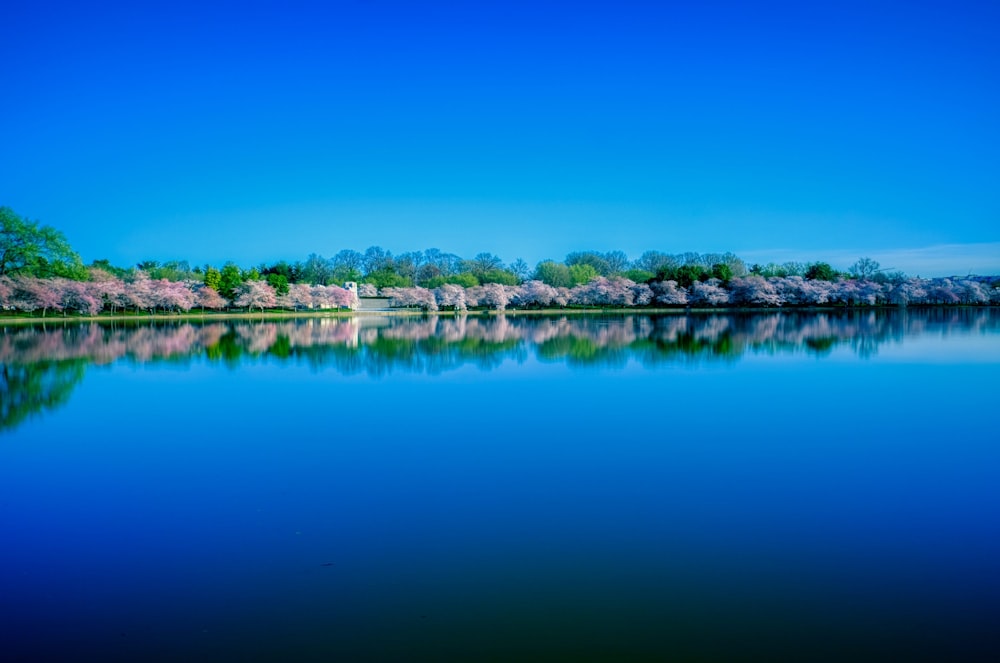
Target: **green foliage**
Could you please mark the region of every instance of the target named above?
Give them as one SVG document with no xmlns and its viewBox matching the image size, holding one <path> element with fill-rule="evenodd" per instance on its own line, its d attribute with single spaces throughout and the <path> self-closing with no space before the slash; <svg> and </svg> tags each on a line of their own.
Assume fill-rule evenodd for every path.
<svg viewBox="0 0 1000 663">
<path fill-rule="evenodd" d="M 339 268 L 339 269 L 334 270 L 330 282 L 341 286 L 348 281 L 359 282 L 362 280 L 362 275 L 360 271 L 356 269 Z"/>
<path fill-rule="evenodd" d="M 637 283 L 644 283 L 656 278 L 656 275 L 652 272 L 641 269 L 631 269 L 623 273 L 624 277 Z"/>
<path fill-rule="evenodd" d="M 372 284 L 379 288 L 390 287 L 408 287 L 412 286 L 412 281 L 398 274 L 390 267 L 383 267 L 383 268 L 372 272 L 364 278 L 364 282 Z"/>
<path fill-rule="evenodd" d="M 234 263 L 228 262 L 223 267 L 220 274 L 220 280 L 218 292 L 224 297 L 230 300 L 236 298 L 236 291 L 243 282 L 243 280 L 240 268 Z"/>
<path fill-rule="evenodd" d="M 128 269 L 123 268 L 112 265 L 108 259 L 99 259 L 93 261 L 90 266 L 91 269 L 97 269 L 119 278 L 125 278 L 129 273 Z"/>
<path fill-rule="evenodd" d="M 480 283 L 497 283 L 503 285 L 509 285 L 511 286 L 518 285 L 519 281 L 518 277 L 513 273 L 509 271 L 500 269 L 493 269 L 482 273 L 479 277 Z"/>
<path fill-rule="evenodd" d="M 88 279 L 88 273 L 79 256 L 72 249 L 62 233 L 49 226 L 40 226 L 35 222 L 20 217 L 11 208 L 3 206 L 0 210 L 0 276 L 18 274 L 43 278 L 55 276 L 84 280 Z"/>
<path fill-rule="evenodd" d="M 804 263 L 789 261 L 779 265 L 772 262 L 765 265 L 755 264 L 751 267 L 750 272 L 756 275 L 762 276 L 766 278 L 776 277 L 805 276 L 808 267 Z"/>
<path fill-rule="evenodd" d="M 717 263 L 712 266 L 711 273 L 712 277 L 720 280 L 725 283 L 728 283 L 733 277 L 733 270 L 728 264 L 722 263 Z"/>
<path fill-rule="evenodd" d="M 262 264 L 258 269 L 262 276 L 267 277 L 273 274 L 284 276 L 286 284 L 296 283 L 299 279 L 301 270 L 301 264 L 291 264 L 283 260 L 271 265 Z"/>
<path fill-rule="evenodd" d="M 600 275 L 598 271 L 593 265 L 586 263 L 575 264 L 569 267 L 571 283 L 571 287 L 577 285 L 585 284 Z"/>
<path fill-rule="evenodd" d="M 196 280 L 196 275 L 191 269 L 188 261 L 169 261 L 161 265 L 158 261 L 149 260 L 138 263 L 137 267 L 142 270 L 148 273 L 149 277 L 154 280 L 166 279 L 172 281 Z"/>
<path fill-rule="evenodd" d="M 571 268 L 578 265 L 587 265 L 593 268 L 595 275 L 609 275 L 611 272 L 611 266 L 601 253 L 594 251 L 583 251 L 579 252 L 573 252 L 567 255 L 564 263 Z"/>
<path fill-rule="evenodd" d="M 462 267 L 464 271 L 472 272 L 482 282 L 493 282 L 484 280 L 484 276 L 492 272 L 503 270 L 503 262 L 499 257 L 487 252 L 483 252 L 476 255 L 472 261 L 463 261 Z"/>
<path fill-rule="evenodd" d="M 206 266 L 204 272 L 203 281 L 207 287 L 211 288 L 219 292 L 221 288 L 221 284 L 222 276 L 220 271 L 210 266 Z"/>
<path fill-rule="evenodd" d="M 809 280 L 813 280 L 832 281 L 836 279 L 838 275 L 836 271 L 828 263 L 822 262 L 816 262 L 809 265 L 805 273 L 805 278 Z"/>
<path fill-rule="evenodd" d="M 266 280 L 269 285 L 273 287 L 277 295 L 286 295 L 289 291 L 289 284 L 287 278 L 283 274 L 271 273 L 266 276 Z"/>
<path fill-rule="evenodd" d="M 710 273 L 701 266 L 696 264 L 687 264 L 677 267 L 667 266 L 661 267 L 656 276 L 657 280 L 663 281 L 672 280 L 676 282 L 680 287 L 689 288 L 695 281 L 703 281 L 710 277 Z"/>
<path fill-rule="evenodd" d="M 243 281 L 260 281 L 262 277 L 260 271 L 256 268 L 251 268 L 251 269 L 243 273 Z"/>
<path fill-rule="evenodd" d="M 573 284 L 573 279 L 569 267 L 564 264 L 548 260 L 539 263 L 536 267 L 534 278 L 554 287 L 571 287 Z"/>
<path fill-rule="evenodd" d="M 310 254 L 300 270 L 300 280 L 309 284 L 328 285 L 332 277 L 333 269 L 331 262 L 316 254 Z"/>
<path fill-rule="evenodd" d="M 425 282 L 424 287 L 431 289 L 439 287 L 445 284 L 455 284 L 467 288 L 478 286 L 480 283 L 477 277 L 471 273 L 466 272 L 449 276 L 435 276 L 429 279 Z"/>
</svg>

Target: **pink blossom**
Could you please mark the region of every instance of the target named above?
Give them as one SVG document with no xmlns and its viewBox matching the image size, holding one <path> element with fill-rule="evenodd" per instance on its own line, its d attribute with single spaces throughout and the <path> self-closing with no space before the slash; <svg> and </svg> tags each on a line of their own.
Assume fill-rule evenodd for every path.
<svg viewBox="0 0 1000 663">
<path fill-rule="evenodd" d="M 465 289 L 458 285 L 452 284 L 444 284 L 434 290 L 434 295 L 439 307 L 452 307 L 456 310 L 463 311 L 467 309 Z"/>
<path fill-rule="evenodd" d="M 215 310 L 223 309 L 227 306 L 227 302 L 217 291 L 210 287 L 206 286 L 201 286 L 195 290 L 195 301 L 197 305 L 203 309 L 207 308 Z"/>
<path fill-rule="evenodd" d="M 731 298 L 734 303 L 740 305 L 773 306 L 781 306 L 783 302 L 781 297 L 774 286 L 765 278 L 755 275 L 733 278 L 730 282 Z"/>
<path fill-rule="evenodd" d="M 676 281 L 672 280 L 668 280 L 653 283 L 652 288 L 655 295 L 655 302 L 666 305 L 684 305 L 688 303 L 688 295 L 684 288 L 679 287 Z"/>
<path fill-rule="evenodd" d="M 247 307 L 248 311 L 254 308 L 260 308 L 262 313 L 265 308 L 270 308 L 275 306 L 277 302 L 276 294 L 273 288 L 265 282 L 251 280 L 243 284 L 238 290 L 238 294 L 233 304 L 238 307 Z"/>
<path fill-rule="evenodd" d="M 729 293 L 721 286 L 721 281 L 713 278 L 705 282 L 697 282 L 693 283 L 690 291 L 689 300 L 691 304 L 702 306 L 721 306 L 729 303 L 730 297 Z"/>
</svg>

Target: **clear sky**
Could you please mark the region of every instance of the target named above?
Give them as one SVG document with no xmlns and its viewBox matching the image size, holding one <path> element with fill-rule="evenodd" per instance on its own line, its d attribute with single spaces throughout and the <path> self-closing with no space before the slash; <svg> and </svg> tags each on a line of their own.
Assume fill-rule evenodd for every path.
<svg viewBox="0 0 1000 663">
<path fill-rule="evenodd" d="M 579 250 L 735 252 L 753 262 L 824 259 L 843 269 L 862 254 L 914 275 L 1000 271 L 1000 2 L 735 3 L 731 2 L 395 2 L 359 0 L 323 3 L 7 3 L 0 26 L 0 145 L 0 204 L 64 232 L 86 261 L 105 257 L 120 265 L 146 259 L 249 264 L 380 245 L 396 253 L 433 247 L 469 257 L 483 250 L 533 263 Z"/>
</svg>

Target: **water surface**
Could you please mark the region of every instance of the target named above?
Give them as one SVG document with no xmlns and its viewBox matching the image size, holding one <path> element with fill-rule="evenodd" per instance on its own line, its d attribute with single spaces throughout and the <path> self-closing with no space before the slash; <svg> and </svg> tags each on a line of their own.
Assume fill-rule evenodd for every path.
<svg viewBox="0 0 1000 663">
<path fill-rule="evenodd" d="M 14 660 L 704 660 L 989 660 L 1000 646 L 994 627 L 1000 604 L 1000 453 L 997 420 L 1000 314 L 985 309 L 887 313 L 678 316 L 398 318 L 138 325 L 53 325 L 0 328 L 0 529 L 0 641 Z"/>
</svg>

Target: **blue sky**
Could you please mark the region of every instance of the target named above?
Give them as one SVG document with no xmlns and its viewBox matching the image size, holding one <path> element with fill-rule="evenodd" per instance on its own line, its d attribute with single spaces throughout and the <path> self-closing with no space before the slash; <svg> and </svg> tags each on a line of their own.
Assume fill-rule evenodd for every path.
<svg viewBox="0 0 1000 663">
<path fill-rule="evenodd" d="M 842 268 L 863 254 L 915 275 L 1000 271 L 1000 40 L 1000 5 L 993 3 L 628 3 L 400 3 L 368 0 L 338 3 L 19 3 L 4 8 L 0 79 L 6 99 L 0 110 L 0 204 L 62 230 L 87 261 L 104 257 L 122 265 L 145 259 L 256 263 L 379 245 L 397 252 L 435 247 L 469 257 L 482 250 L 531 263 L 577 250 L 736 252 L 754 262 L 825 259 Z"/>
</svg>

